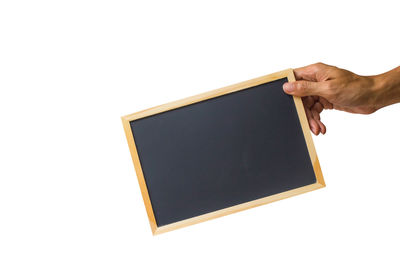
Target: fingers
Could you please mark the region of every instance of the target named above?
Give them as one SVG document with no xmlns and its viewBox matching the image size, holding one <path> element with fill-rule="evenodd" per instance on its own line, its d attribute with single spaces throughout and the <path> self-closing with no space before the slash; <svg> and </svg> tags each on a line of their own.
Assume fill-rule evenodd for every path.
<svg viewBox="0 0 400 267">
<path fill-rule="evenodd" d="M 326 127 L 319 119 L 317 122 L 320 128 L 320 132 L 323 134 L 327 133 L 326 132 Z"/>
<path fill-rule="evenodd" d="M 311 130 L 315 135 L 318 135 L 320 131 L 320 129 L 319 125 L 314 118 L 310 110 L 311 109 L 306 108 L 305 110 L 307 119 L 308 119 L 308 123 Z"/>
<path fill-rule="evenodd" d="M 322 112 L 324 108 L 320 102 L 316 102 L 313 107 L 313 109 L 317 111 L 319 113 L 321 113 Z"/>
<path fill-rule="evenodd" d="M 311 112 L 311 110 L 314 104 L 314 98 L 310 96 L 306 96 L 308 97 L 303 97 L 302 99 L 305 111 L 309 126 L 311 131 L 316 135 L 319 133 L 319 126 L 317 122 L 315 121 Z"/>
<path fill-rule="evenodd" d="M 320 116 L 320 112 L 318 112 L 314 107 L 311 111 L 311 113 L 313 117 L 314 121 L 315 120 L 318 125 L 319 129 L 322 134 L 325 134 L 326 132 L 326 127 L 321 121 Z M 317 133 L 316 135 L 318 135 Z"/>
<path fill-rule="evenodd" d="M 322 97 L 321 98 L 320 96 L 319 101 L 323 106 L 325 109 L 333 109 L 333 104 L 329 102 L 329 101 Z"/>
<path fill-rule="evenodd" d="M 325 79 L 321 78 L 321 73 L 325 72 L 329 66 L 322 63 L 318 63 L 295 69 L 294 70 L 295 78 L 299 81 L 292 82 L 288 82 L 283 85 L 283 90 L 290 95 L 302 97 L 304 106 L 310 129 L 317 136 L 319 133 L 326 134 L 326 126 L 320 121 L 320 114 L 324 109 L 332 109 L 333 105 L 325 99 L 327 86 L 326 85 Z"/>
<path fill-rule="evenodd" d="M 288 82 L 283 85 L 283 90 L 288 94 L 296 96 L 302 96 L 300 97 L 314 95 L 319 96 L 320 94 L 319 84 L 318 82 L 314 82 L 302 80 L 301 81 L 289 82 L 291 83 Z"/>
<path fill-rule="evenodd" d="M 309 65 L 304 67 L 298 68 L 293 70 L 295 75 L 296 80 L 302 80 L 317 81 L 316 76 L 316 69 L 312 66 L 314 65 Z"/>
<path fill-rule="evenodd" d="M 324 108 L 322 104 L 319 102 L 320 98 L 313 96 L 308 96 L 302 98 L 309 126 L 312 132 L 316 135 L 320 133 L 325 134 L 326 132 L 326 126 L 321 122 L 320 115 Z"/>
<path fill-rule="evenodd" d="M 316 120 L 320 120 L 320 116 L 318 111 L 313 108 L 311 109 L 311 113 L 314 119 Z"/>
<path fill-rule="evenodd" d="M 314 97 L 308 96 L 302 98 L 305 109 L 306 108 L 312 109 L 311 108 L 314 104 L 315 102 L 313 98 Z"/>
<path fill-rule="evenodd" d="M 293 70 L 296 78 L 297 80 L 301 80 L 318 81 L 317 76 L 317 72 L 322 70 L 324 67 L 328 66 L 328 65 L 321 63 L 316 63 L 314 64 L 299 68 Z"/>
</svg>

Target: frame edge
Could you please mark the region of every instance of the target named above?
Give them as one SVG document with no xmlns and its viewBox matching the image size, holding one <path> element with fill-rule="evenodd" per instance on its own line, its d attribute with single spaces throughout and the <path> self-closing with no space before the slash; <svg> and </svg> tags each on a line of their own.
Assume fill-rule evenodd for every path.
<svg viewBox="0 0 400 267">
<path fill-rule="evenodd" d="M 127 140 L 130 152 L 136 173 L 141 193 L 145 205 L 146 213 L 147 213 L 150 225 L 153 235 L 154 235 L 158 227 L 156 221 L 152 207 L 149 194 L 147 188 L 140 162 L 133 135 L 130 124 L 130 120 L 126 116 L 122 116 L 121 118 L 124 130 Z"/>
<path fill-rule="evenodd" d="M 304 107 L 301 97 L 293 96 L 293 100 L 294 100 L 299 119 L 309 154 L 312 165 L 313 165 L 314 173 L 316 177 L 316 183 L 320 184 L 323 188 L 326 186 L 323 176 L 319 161 L 313 141 L 309 128 L 309 126 Z M 296 81 L 293 69 L 288 69 L 288 81 L 291 82 Z"/>
<path fill-rule="evenodd" d="M 293 96 L 293 98 L 306 143 L 309 154 L 316 178 L 316 183 L 294 189 L 263 198 L 244 203 L 198 216 L 159 227 L 156 222 L 155 218 L 139 158 L 130 124 L 130 122 L 135 120 L 195 103 L 249 88 L 261 84 L 284 78 L 287 78 L 289 82 L 295 80 L 293 69 L 288 69 L 255 78 L 228 86 L 185 98 L 127 115 L 121 117 L 128 144 L 138 180 L 153 236 L 191 225 L 206 221 L 248 209 L 280 200 L 325 187 L 325 184 L 319 162 L 308 126 L 308 123 L 301 98 Z"/>
</svg>

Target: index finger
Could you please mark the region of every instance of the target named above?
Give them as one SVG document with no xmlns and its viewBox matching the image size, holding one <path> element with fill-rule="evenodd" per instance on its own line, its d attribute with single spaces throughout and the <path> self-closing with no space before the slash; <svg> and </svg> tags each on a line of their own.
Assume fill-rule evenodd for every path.
<svg viewBox="0 0 400 267">
<path fill-rule="evenodd" d="M 294 73 L 297 80 L 303 80 L 314 81 L 318 81 L 316 75 L 319 70 L 328 65 L 326 65 L 322 63 L 317 63 L 294 69 Z"/>
</svg>

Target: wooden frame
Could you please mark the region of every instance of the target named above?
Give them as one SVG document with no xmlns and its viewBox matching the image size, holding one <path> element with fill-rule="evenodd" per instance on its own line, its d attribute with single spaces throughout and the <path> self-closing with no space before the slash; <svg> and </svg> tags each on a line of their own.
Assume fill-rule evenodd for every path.
<svg viewBox="0 0 400 267">
<path fill-rule="evenodd" d="M 214 90 L 173 102 L 121 117 L 129 147 L 143 199 L 153 234 L 158 234 L 194 224 L 211 219 L 272 202 L 307 192 L 324 187 L 325 185 L 321 169 L 310 132 L 308 123 L 301 98 L 297 97 L 293 97 L 295 105 L 301 125 L 316 178 L 316 183 L 255 200 L 205 214 L 159 227 L 157 226 L 141 165 L 130 124 L 131 121 L 191 104 L 212 98 L 238 91 L 276 80 L 286 78 L 290 81 L 295 81 L 295 77 L 292 69 L 288 69 L 283 71 L 278 72 L 253 79 L 229 86 Z"/>
</svg>

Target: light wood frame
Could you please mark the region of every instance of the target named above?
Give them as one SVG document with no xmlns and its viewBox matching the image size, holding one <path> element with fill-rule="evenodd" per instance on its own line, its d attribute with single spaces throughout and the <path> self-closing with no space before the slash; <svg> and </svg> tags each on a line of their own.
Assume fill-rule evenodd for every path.
<svg viewBox="0 0 400 267">
<path fill-rule="evenodd" d="M 260 77 L 211 91 L 162 105 L 121 117 L 128 144 L 137 176 L 141 192 L 149 220 L 153 235 L 162 233 L 201 222 L 233 213 L 293 196 L 320 188 L 325 187 L 325 184 L 317 155 L 310 132 L 308 123 L 301 98 L 297 97 L 293 98 L 308 150 L 316 178 L 316 183 L 287 191 L 230 207 L 205 214 L 180 221 L 163 226 L 158 227 L 156 222 L 141 165 L 131 128 L 130 122 L 142 118 L 159 113 L 178 108 L 209 99 L 245 89 L 276 80 L 286 78 L 290 81 L 295 81 L 295 77 L 292 69 L 288 69 L 282 71 Z"/>
</svg>

